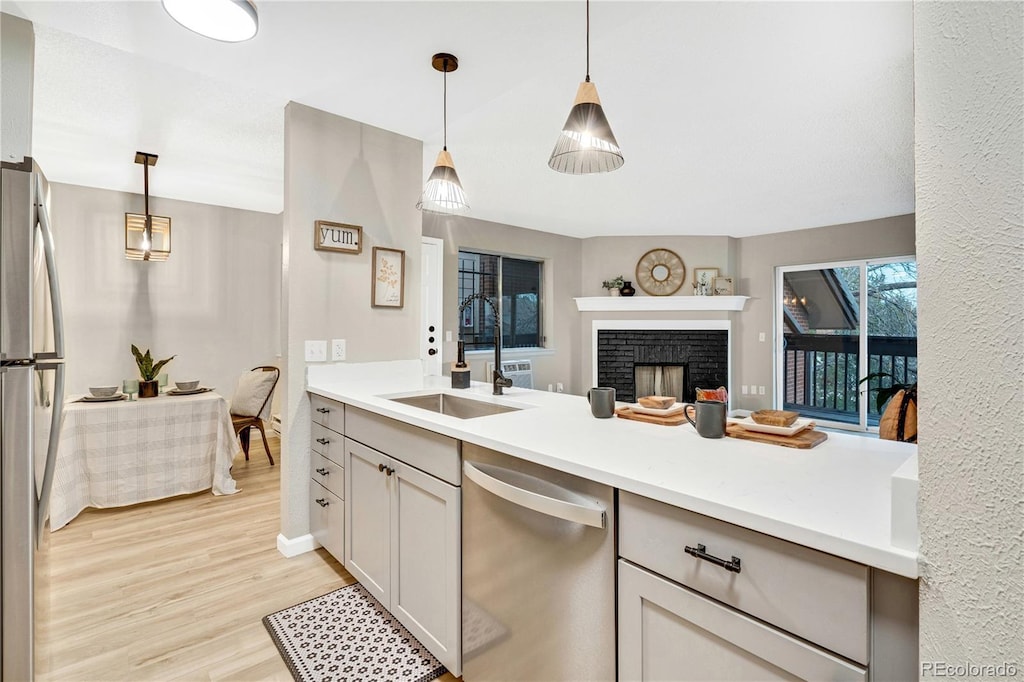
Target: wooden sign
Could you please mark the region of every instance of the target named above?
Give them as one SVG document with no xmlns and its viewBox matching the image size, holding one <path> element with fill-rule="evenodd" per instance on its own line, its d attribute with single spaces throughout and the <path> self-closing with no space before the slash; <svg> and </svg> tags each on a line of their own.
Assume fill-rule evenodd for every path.
<svg viewBox="0 0 1024 682">
<path fill-rule="evenodd" d="M 315 221 L 314 246 L 315 250 L 322 250 L 358 254 L 362 252 L 362 227 L 325 221 Z"/>
</svg>

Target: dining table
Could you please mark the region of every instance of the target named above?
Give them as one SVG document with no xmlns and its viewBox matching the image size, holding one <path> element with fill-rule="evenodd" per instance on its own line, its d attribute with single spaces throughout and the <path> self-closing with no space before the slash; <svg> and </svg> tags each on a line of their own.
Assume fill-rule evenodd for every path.
<svg viewBox="0 0 1024 682">
<path fill-rule="evenodd" d="M 126 506 L 210 489 L 214 495 L 230 495 L 240 491 L 231 475 L 232 462 L 238 449 L 226 399 L 212 389 L 190 394 L 163 393 L 156 397 L 130 400 L 122 399 L 103 402 L 84 396 L 76 396 L 65 405 L 55 466 L 49 512 L 51 532 L 62 528 L 88 507 L 103 508 Z"/>
</svg>

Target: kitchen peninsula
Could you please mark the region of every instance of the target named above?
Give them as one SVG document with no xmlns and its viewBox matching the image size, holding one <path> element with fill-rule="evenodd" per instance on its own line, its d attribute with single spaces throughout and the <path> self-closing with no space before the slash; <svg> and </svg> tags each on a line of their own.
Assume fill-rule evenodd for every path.
<svg viewBox="0 0 1024 682">
<path fill-rule="evenodd" d="M 583 622 L 618 622 L 599 631 L 603 648 L 617 649 L 619 678 L 642 679 L 685 669 L 697 680 L 712 673 L 698 666 L 727 661 L 725 679 L 781 679 L 780 671 L 800 679 L 900 679 L 916 670 L 917 579 L 916 520 L 916 446 L 836 433 L 815 449 L 797 450 L 732 439 L 702 439 L 690 426 L 668 427 L 617 419 L 594 419 L 583 397 L 515 388 L 493 397 L 489 383 L 453 390 L 447 377 L 424 377 L 419 360 L 310 367 L 306 378 L 313 409 L 315 453 L 340 464 L 345 485 L 336 498 L 316 498 L 344 504 L 344 563 L 361 582 L 373 584 L 392 613 L 424 603 L 420 595 L 445 595 L 429 613 L 445 611 L 449 623 L 413 633 L 455 673 L 473 681 L 474 649 L 485 649 L 460 636 L 460 619 L 451 609 L 461 601 L 463 622 L 478 605 L 467 590 L 467 552 L 480 507 L 469 513 L 469 478 L 499 496 L 510 481 L 533 488 L 542 507 L 563 507 L 564 519 L 601 528 L 618 542 L 598 541 L 607 557 L 598 592 L 604 611 L 590 614 Z M 614 497 L 559 497 L 545 490 L 567 478 L 617 491 Z M 432 547 L 434 567 L 418 578 L 404 558 Z M 696 668 L 687 650 L 726 643 L 720 655 L 700 657 Z M 436 500 L 419 512 L 401 509 L 405 499 L 427 499 Z M 513 608 L 496 619 L 507 624 L 520 614 Z M 327 480 L 326 468 L 314 469 L 312 490 L 319 490 L 316 473 Z M 512 463 L 519 473 L 495 465 L 496 457 Z M 559 553 L 567 558 L 574 552 L 565 544 Z M 545 585 L 549 574 L 541 571 L 535 578 Z M 343 459 L 334 442 L 345 441 Z"/>
</svg>

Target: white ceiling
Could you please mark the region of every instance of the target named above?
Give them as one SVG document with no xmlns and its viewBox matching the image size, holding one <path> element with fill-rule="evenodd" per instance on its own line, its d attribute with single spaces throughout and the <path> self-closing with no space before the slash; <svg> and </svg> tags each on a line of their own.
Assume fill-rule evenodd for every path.
<svg viewBox="0 0 1024 682">
<path fill-rule="evenodd" d="M 272 212 L 283 210 L 283 106 L 291 100 L 423 140 L 425 174 L 441 146 L 441 76 L 429 64 L 433 52 L 450 51 L 460 58 L 460 69 L 449 76 L 449 145 L 475 217 L 568 235 L 753 235 L 913 213 L 913 18 L 911 2 L 680 2 L 598 1 L 591 5 L 591 73 L 627 162 L 620 171 L 596 176 L 568 176 L 550 171 L 546 162 L 584 72 L 584 2 L 377 2 L 257 0 L 261 29 L 253 41 L 231 45 L 202 38 L 176 24 L 155 1 L 3 1 L 2 10 L 34 21 L 37 42 L 34 153 L 52 181 L 140 192 L 141 172 L 133 160 L 136 149 L 161 155 L 150 181 L 153 195 Z"/>
</svg>

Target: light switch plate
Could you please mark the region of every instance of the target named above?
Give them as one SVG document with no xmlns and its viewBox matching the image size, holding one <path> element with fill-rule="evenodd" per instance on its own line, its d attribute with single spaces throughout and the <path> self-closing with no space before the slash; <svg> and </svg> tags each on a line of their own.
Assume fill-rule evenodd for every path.
<svg viewBox="0 0 1024 682">
<path fill-rule="evenodd" d="M 326 361 L 327 343 L 325 340 L 305 340 L 305 361 L 310 362 L 322 362 Z"/>
<path fill-rule="evenodd" d="M 346 339 L 333 339 L 331 343 L 331 361 L 344 361 L 346 358 Z"/>
</svg>

